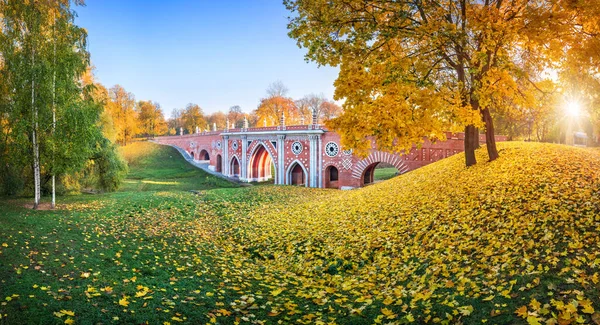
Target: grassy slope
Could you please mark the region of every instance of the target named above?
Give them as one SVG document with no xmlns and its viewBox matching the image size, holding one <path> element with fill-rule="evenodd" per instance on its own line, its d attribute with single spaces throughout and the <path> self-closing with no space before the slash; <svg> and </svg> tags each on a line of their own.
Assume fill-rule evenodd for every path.
<svg viewBox="0 0 600 325">
<path fill-rule="evenodd" d="M 561 316 L 561 322 L 592 321 L 595 307 L 600 308 L 597 267 L 600 263 L 599 152 L 560 146 L 516 143 L 501 145 L 501 159 L 486 164 L 483 151 L 478 152 L 479 165 L 465 169 L 461 154 L 385 182 L 352 192 L 285 187 L 263 187 L 205 190 L 198 196 L 183 192 L 127 192 L 69 199 L 65 204 L 68 211 L 28 211 L 0 201 L 0 246 L 0 294 L 0 323 L 63 322 L 68 316 L 78 323 L 115 323 L 210 322 L 228 323 L 256 320 L 313 323 L 317 321 L 354 324 L 399 321 L 463 323 L 511 323 L 542 322 Z M 148 179 L 177 179 L 168 171 L 142 176 L 149 167 L 133 167 L 132 174 Z M 75 312 L 75 316 L 51 314 L 62 309 Z M 161 189 L 174 188 L 163 184 Z"/>
<path fill-rule="evenodd" d="M 233 184 L 224 180 L 211 176 L 205 172 L 187 163 L 175 149 L 167 146 L 163 146 L 148 142 L 137 142 L 121 148 L 121 152 L 128 162 L 130 169 L 127 179 L 124 183 L 120 191 L 145 191 L 168 190 L 194 190 L 206 188 L 236 187 Z"/>
</svg>

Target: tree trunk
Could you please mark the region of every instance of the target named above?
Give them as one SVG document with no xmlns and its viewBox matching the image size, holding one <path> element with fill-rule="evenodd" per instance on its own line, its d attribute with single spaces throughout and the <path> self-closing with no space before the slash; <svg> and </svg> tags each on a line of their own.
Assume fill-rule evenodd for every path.
<svg viewBox="0 0 600 325">
<path fill-rule="evenodd" d="M 493 121 L 490 113 L 488 107 L 482 111 L 482 115 L 486 128 L 486 144 L 489 157 L 489 161 L 496 160 L 499 156 L 496 145 L 494 130 Z"/>
<path fill-rule="evenodd" d="M 479 146 L 479 139 L 478 132 L 476 127 L 472 125 L 468 125 L 465 129 L 464 142 L 464 147 L 466 162 L 467 167 L 474 165 L 477 163 L 475 155 L 475 151 Z"/>
<path fill-rule="evenodd" d="M 32 114 L 33 123 L 32 124 L 32 135 L 33 157 L 34 185 L 34 204 L 33 208 L 38 209 L 40 201 L 40 173 L 39 150 L 39 145 L 37 140 L 38 120 L 38 113 L 37 109 L 35 105 L 35 75 L 34 71 L 35 67 L 35 49 L 32 52 L 32 78 L 31 82 L 32 90 L 31 94 Z"/>
<path fill-rule="evenodd" d="M 53 29 L 54 46 L 53 49 L 53 73 L 52 96 L 52 116 L 53 120 L 52 125 L 52 134 L 53 138 L 54 138 L 56 127 L 56 103 L 55 99 L 56 87 L 56 39 L 55 28 L 56 20 L 54 20 Z M 52 197 L 51 208 L 55 209 L 56 197 L 56 193 L 55 174 L 56 176 L 55 167 L 55 156 L 56 144 L 53 142 L 57 139 L 53 139 L 52 162 Z"/>
</svg>

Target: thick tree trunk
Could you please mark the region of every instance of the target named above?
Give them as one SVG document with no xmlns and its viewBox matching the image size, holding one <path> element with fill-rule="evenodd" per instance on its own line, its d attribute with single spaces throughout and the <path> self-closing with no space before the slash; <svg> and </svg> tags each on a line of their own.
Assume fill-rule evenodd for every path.
<svg viewBox="0 0 600 325">
<path fill-rule="evenodd" d="M 496 145 L 495 138 L 493 122 L 491 115 L 488 108 L 487 108 L 482 111 L 482 115 L 486 128 L 486 144 L 489 157 L 489 161 L 493 161 L 499 157 Z"/>
<path fill-rule="evenodd" d="M 475 155 L 475 151 L 479 146 L 479 140 L 478 131 L 476 127 L 472 125 L 468 125 L 465 129 L 464 142 L 464 147 L 466 162 L 467 167 L 474 165 L 477 163 Z"/>
</svg>

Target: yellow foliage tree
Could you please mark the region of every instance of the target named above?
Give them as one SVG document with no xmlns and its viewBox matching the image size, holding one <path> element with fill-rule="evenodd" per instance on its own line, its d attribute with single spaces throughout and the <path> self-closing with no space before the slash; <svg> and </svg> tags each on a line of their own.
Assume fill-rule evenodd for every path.
<svg viewBox="0 0 600 325">
<path fill-rule="evenodd" d="M 159 104 L 155 102 L 149 101 L 140 101 L 137 105 L 138 118 L 140 127 L 139 131 L 146 136 L 150 137 L 151 136 L 162 135 L 167 133 L 167 124 L 165 120 L 164 115 Z"/>
<path fill-rule="evenodd" d="M 116 85 L 109 89 L 109 97 L 110 99 L 107 106 L 112 118 L 117 135 L 117 142 L 123 145 L 127 145 L 127 142 L 131 140 L 138 132 L 138 124 L 137 113 L 135 109 L 135 99 L 133 94 L 128 92 L 121 85 Z"/>
<path fill-rule="evenodd" d="M 498 158 L 491 110 L 500 102 L 523 107 L 531 105 L 536 98 L 532 93 L 539 91 L 538 83 L 544 82 L 544 71 L 555 66 L 564 54 L 563 50 L 575 42 L 582 33 L 582 18 L 574 14 L 579 10 L 591 10 L 598 7 L 598 0 L 588 1 L 594 5 L 581 5 L 577 9 L 574 1 L 510 1 L 496 0 L 474 1 L 445 0 L 439 1 L 320 0 L 316 1 L 285 0 L 285 6 L 295 14 L 289 21 L 290 36 L 298 41 L 298 45 L 308 49 L 307 58 L 324 65 L 340 66 L 340 72 L 336 83 L 335 99 L 344 99 L 344 114 L 328 123 L 341 134 L 344 145 L 364 151 L 370 146 L 369 136 L 375 136 L 378 148 L 394 151 L 406 150 L 422 141 L 425 136 L 433 140 L 445 138 L 445 131 L 465 129 L 466 166 L 476 164 L 474 151 L 479 145 L 478 128 L 485 128 L 487 149 L 490 161 Z"/>
</svg>

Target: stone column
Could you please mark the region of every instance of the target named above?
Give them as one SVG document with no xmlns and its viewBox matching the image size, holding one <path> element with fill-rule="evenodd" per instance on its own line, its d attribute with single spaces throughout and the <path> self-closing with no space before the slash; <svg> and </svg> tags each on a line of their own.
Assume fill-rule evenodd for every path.
<svg viewBox="0 0 600 325">
<path fill-rule="evenodd" d="M 229 157 L 228 148 L 228 144 L 229 136 L 226 135 L 222 137 L 222 147 L 223 151 L 222 160 L 222 172 L 225 176 L 229 177 L 230 175 Z"/>
<path fill-rule="evenodd" d="M 321 135 L 317 135 L 317 152 L 316 156 L 318 161 L 317 166 L 318 174 L 317 183 L 317 187 L 319 188 L 323 188 L 323 165 L 322 146 L 322 142 Z"/>
<path fill-rule="evenodd" d="M 318 143 L 317 145 L 318 135 L 309 135 L 310 150 L 309 153 L 309 187 L 318 187 L 318 172 L 317 167 L 318 163 L 317 150 Z"/>
<path fill-rule="evenodd" d="M 278 158 L 277 171 L 277 175 L 276 184 L 284 185 L 285 183 L 285 171 L 284 167 L 285 161 L 285 135 L 278 135 L 277 138 L 277 154 Z"/>
<path fill-rule="evenodd" d="M 242 135 L 242 150 L 241 154 L 240 179 L 242 181 L 247 181 L 247 168 L 248 170 L 247 161 L 247 135 Z"/>
</svg>

